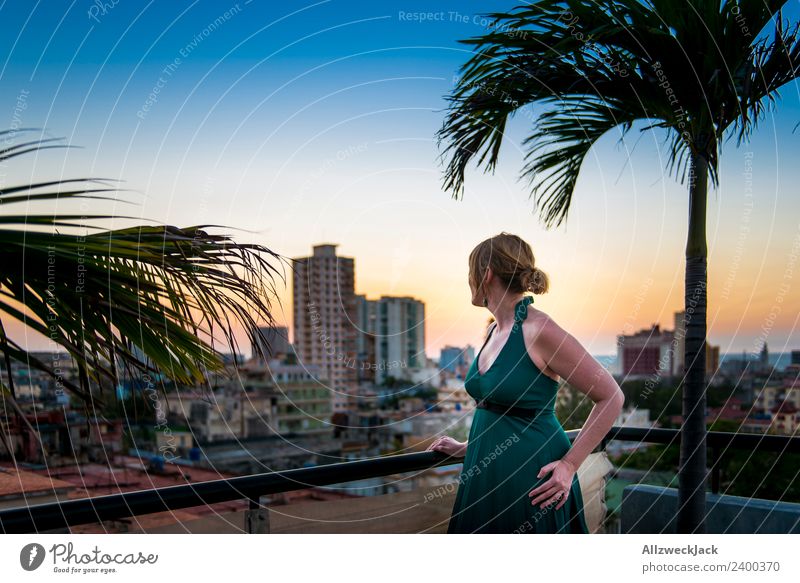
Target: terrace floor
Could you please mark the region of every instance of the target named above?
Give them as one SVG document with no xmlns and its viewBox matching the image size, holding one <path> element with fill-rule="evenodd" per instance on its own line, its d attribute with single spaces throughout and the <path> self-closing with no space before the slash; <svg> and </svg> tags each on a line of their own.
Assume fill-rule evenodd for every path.
<svg viewBox="0 0 800 583">
<path fill-rule="evenodd" d="M 455 489 L 449 492 L 440 487 L 381 495 L 322 501 L 307 501 L 268 507 L 270 532 L 274 534 L 305 533 L 398 533 L 445 533 L 455 497 Z M 172 518 L 171 523 L 160 526 L 148 526 L 144 529 L 132 524 L 129 529 L 129 533 L 172 534 L 240 534 L 245 532 L 245 511 L 220 513 L 178 523 Z"/>
</svg>

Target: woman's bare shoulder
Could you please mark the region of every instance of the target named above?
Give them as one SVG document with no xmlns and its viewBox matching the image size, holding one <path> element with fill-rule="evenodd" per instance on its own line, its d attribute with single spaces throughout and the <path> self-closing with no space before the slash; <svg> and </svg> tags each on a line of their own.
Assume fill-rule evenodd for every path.
<svg viewBox="0 0 800 583">
<path fill-rule="evenodd" d="M 557 333 L 566 333 L 556 321 L 549 314 L 530 305 L 528 307 L 528 314 L 526 320 L 526 337 L 531 336 L 535 338 L 544 333 L 550 334 Z"/>
</svg>

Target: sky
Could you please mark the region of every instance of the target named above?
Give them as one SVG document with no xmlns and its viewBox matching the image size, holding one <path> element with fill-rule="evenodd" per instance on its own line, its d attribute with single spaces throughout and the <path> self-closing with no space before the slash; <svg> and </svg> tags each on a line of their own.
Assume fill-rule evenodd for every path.
<svg viewBox="0 0 800 583">
<path fill-rule="evenodd" d="M 594 147 L 584 163 L 567 222 L 548 231 L 540 222 L 519 171 L 530 120 L 521 115 L 511 122 L 495 174 L 469 172 L 462 201 L 442 190 L 442 163 L 434 135 L 443 122 L 445 98 L 470 50 L 458 41 L 484 32 L 484 13 L 511 8 L 516 2 L 489 0 L 480 2 L 222 1 L 135 2 L 126 0 L 0 3 L 0 112 L 3 128 L 39 127 L 79 148 L 47 151 L 0 168 L 3 184 L 55 177 L 101 176 L 124 180 L 121 197 L 133 203 L 94 208 L 180 226 L 210 223 L 224 225 L 238 240 L 258 242 L 287 257 L 307 256 L 315 243 L 337 243 L 339 253 L 356 259 L 356 292 L 372 297 L 407 294 L 426 302 L 427 355 L 437 358 L 442 345 L 479 345 L 488 312 L 470 305 L 466 257 L 478 242 L 502 231 L 517 233 L 532 245 L 538 266 L 550 275 L 550 293 L 535 297 L 535 307 L 547 313 L 595 354 L 615 354 L 616 336 L 658 324 L 672 330 L 675 312 L 682 309 L 688 198 L 685 188 L 666 173 L 663 134 L 633 131 L 623 143 L 612 131 Z M 726 143 L 722 152 L 720 186 L 708 196 L 709 341 L 725 352 L 758 351 L 765 340 L 772 352 L 800 349 L 797 318 L 800 313 L 800 211 L 798 154 L 800 87 L 785 86 L 776 111 L 768 114 L 750 144 Z M 291 289 L 283 288 L 275 318 L 291 326 Z M 13 325 L 10 334 L 33 347 L 40 341 Z M 787 17 L 800 15 L 800 2 L 790 2 Z"/>
</svg>

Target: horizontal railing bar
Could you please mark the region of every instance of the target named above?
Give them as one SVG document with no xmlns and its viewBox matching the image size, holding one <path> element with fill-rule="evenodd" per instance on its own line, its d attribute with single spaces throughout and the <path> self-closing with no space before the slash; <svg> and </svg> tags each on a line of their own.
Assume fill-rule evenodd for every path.
<svg viewBox="0 0 800 583">
<path fill-rule="evenodd" d="M 418 452 L 337 463 L 307 468 L 301 468 L 174 486 L 57 502 L 0 511 L 0 533 L 31 533 L 140 515 L 242 499 L 256 500 L 265 495 L 407 472 L 424 470 L 443 465 L 459 463 L 460 459 L 438 452 Z"/>
<path fill-rule="evenodd" d="M 427 469 L 459 462 L 460 459 L 437 452 L 418 452 L 359 460 L 203 482 L 22 507 L 0 511 L 0 533 L 33 533 L 104 521 L 241 499 L 257 500 L 261 496 L 283 492 Z M 800 452 L 800 438 L 787 436 L 720 432 L 707 432 L 707 447 L 792 452 Z M 636 428 L 613 426 L 603 441 L 616 440 L 655 443 L 679 443 L 679 429 L 649 428 Z M 581 430 L 572 430 L 565 432 L 572 442 Z"/>
<path fill-rule="evenodd" d="M 721 449 L 725 448 L 792 453 L 800 453 L 800 437 L 795 437 L 782 435 L 711 431 L 706 433 L 706 446 Z M 668 444 L 680 444 L 680 429 L 652 428 L 636 428 L 613 426 L 604 439 L 607 441 L 614 440 Z"/>
</svg>

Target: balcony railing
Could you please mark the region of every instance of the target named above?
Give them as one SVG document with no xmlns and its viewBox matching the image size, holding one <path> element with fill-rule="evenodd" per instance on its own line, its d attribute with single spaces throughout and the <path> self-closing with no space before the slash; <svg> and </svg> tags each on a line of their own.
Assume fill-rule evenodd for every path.
<svg viewBox="0 0 800 583">
<path fill-rule="evenodd" d="M 0 511 L 0 533 L 41 533 L 75 526 L 237 500 L 250 500 L 247 524 L 247 532 L 266 532 L 264 525 L 267 519 L 266 509 L 261 503 L 261 497 L 279 493 L 430 469 L 454 463 L 454 458 L 438 452 L 419 452 L 345 462 L 210 481 L 16 508 Z M 719 490 L 719 457 L 727 448 L 800 454 L 800 437 L 722 432 L 707 432 L 707 444 L 710 454 L 712 493 Z M 614 426 L 598 447 L 603 450 L 609 441 L 616 440 L 645 443 L 679 444 L 680 432 L 676 429 L 649 429 L 618 427 Z M 566 432 L 571 442 L 578 435 L 579 429 Z"/>
</svg>

